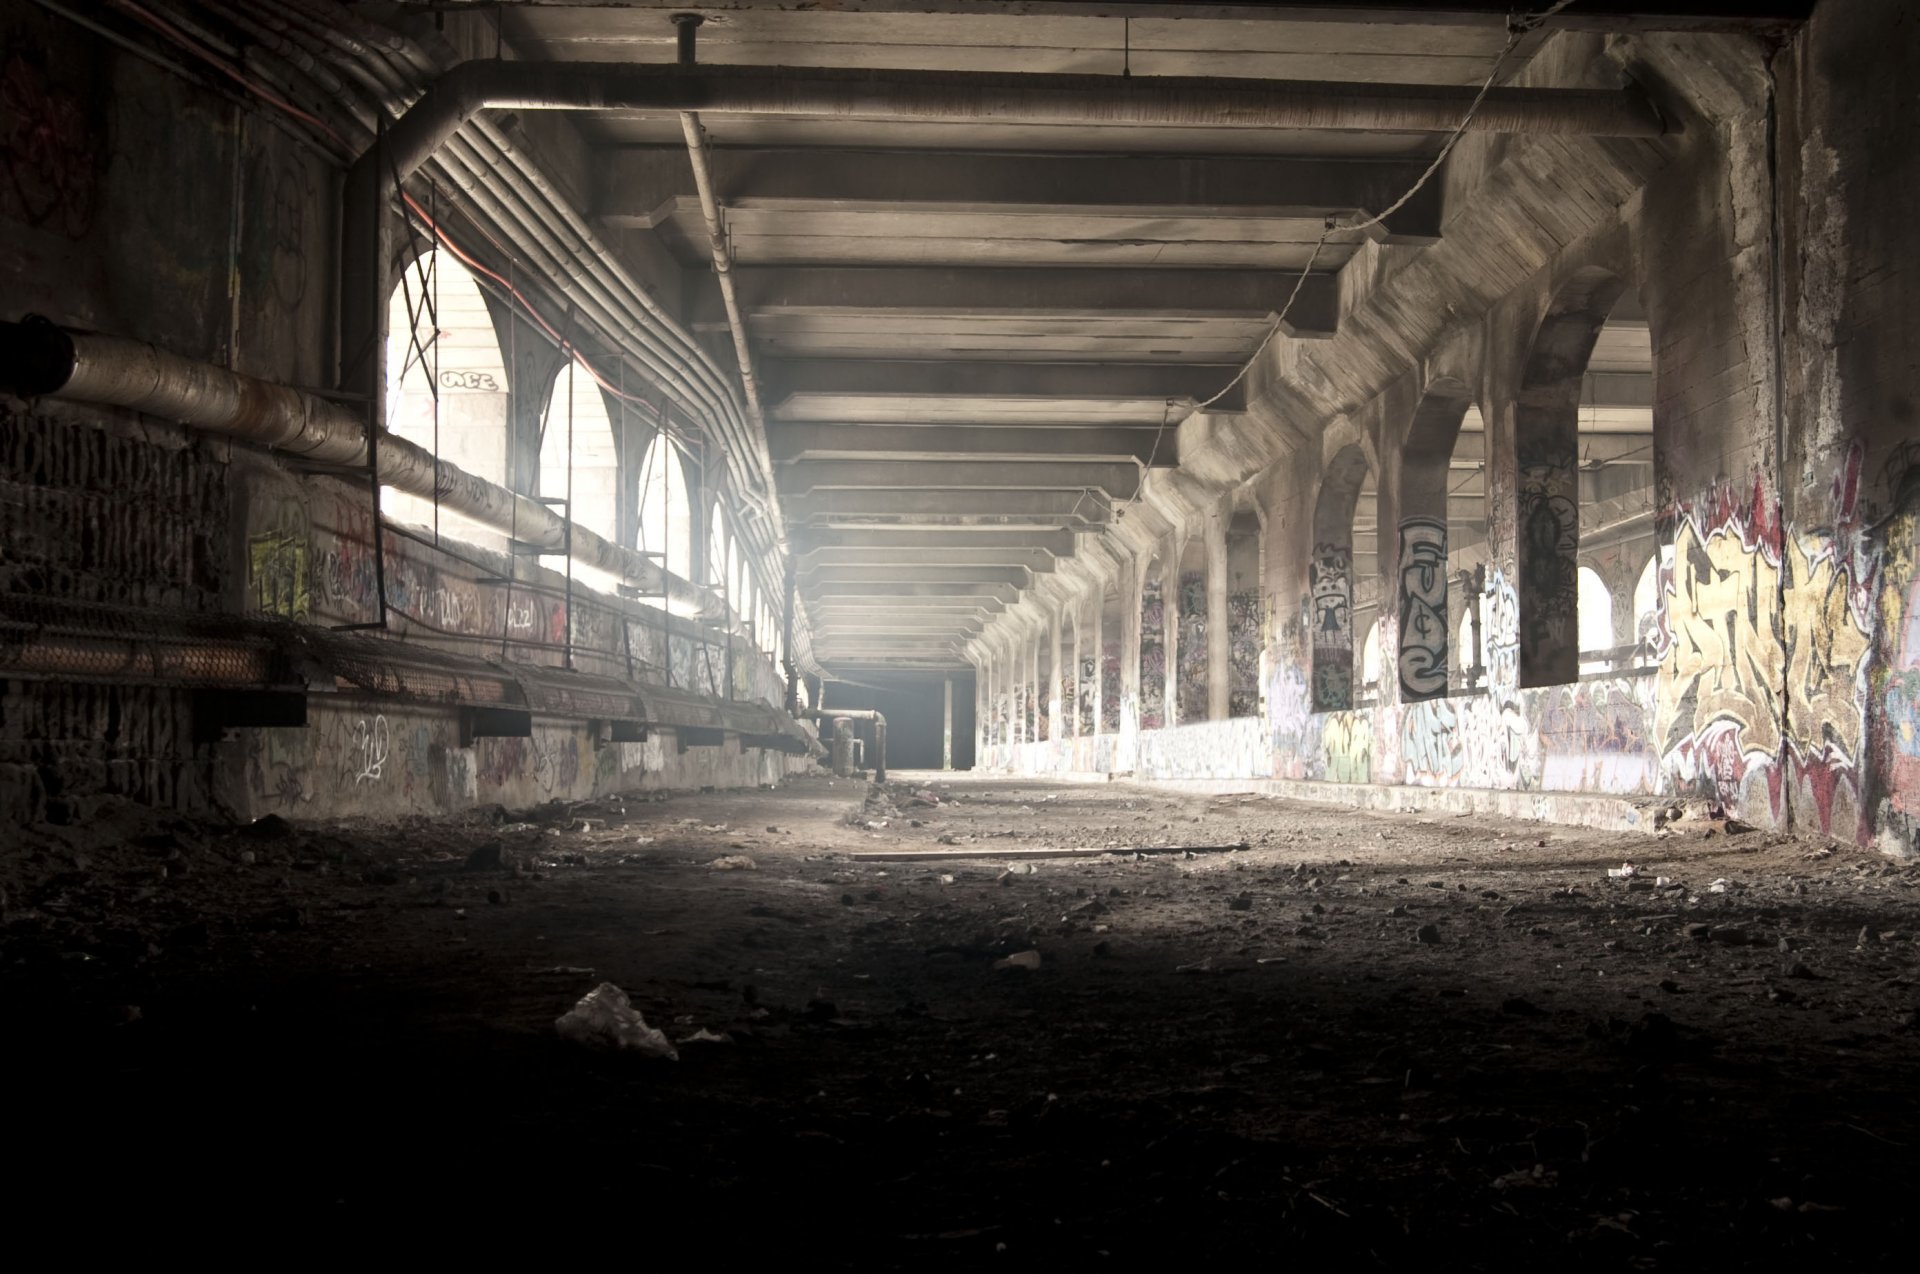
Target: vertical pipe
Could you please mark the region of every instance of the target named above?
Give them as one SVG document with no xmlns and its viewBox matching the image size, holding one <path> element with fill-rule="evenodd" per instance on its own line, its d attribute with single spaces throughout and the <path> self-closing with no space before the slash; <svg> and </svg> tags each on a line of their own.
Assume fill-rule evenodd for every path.
<svg viewBox="0 0 1920 1274">
<path fill-rule="evenodd" d="M 953 677 L 949 675 L 943 679 L 943 735 L 942 770 L 949 770 L 953 769 Z"/>
<path fill-rule="evenodd" d="M 697 30 L 704 22 L 704 17 L 697 13 L 674 13 L 670 18 L 676 28 L 677 64 L 684 66 L 695 65 L 697 58 Z"/>
</svg>

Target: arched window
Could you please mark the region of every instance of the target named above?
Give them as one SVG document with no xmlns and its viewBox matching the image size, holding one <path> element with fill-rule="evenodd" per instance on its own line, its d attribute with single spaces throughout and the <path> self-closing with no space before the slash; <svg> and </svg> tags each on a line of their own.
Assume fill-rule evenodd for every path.
<svg viewBox="0 0 1920 1274">
<path fill-rule="evenodd" d="M 721 504 L 716 500 L 710 508 L 706 530 L 706 581 L 711 585 L 723 586 L 726 578 L 727 547 L 728 535 Z"/>
<path fill-rule="evenodd" d="M 589 371 L 577 357 L 562 368 L 553 385 L 541 423 L 538 491 L 543 498 L 567 500 L 575 524 L 611 540 L 616 538 L 619 462 L 614 432 L 603 395 Z"/>
<path fill-rule="evenodd" d="M 684 579 L 692 577 L 692 508 L 682 455 L 678 447 L 665 434 L 656 434 L 644 454 L 639 476 L 639 549 L 664 555 L 660 560 L 669 572 Z"/>
<path fill-rule="evenodd" d="M 744 617 L 746 600 L 744 570 L 737 539 L 730 539 L 727 549 L 727 564 L 726 583 L 728 604 L 736 618 Z"/>
<path fill-rule="evenodd" d="M 390 431 L 479 477 L 502 484 L 506 481 L 509 402 L 507 374 L 490 312 L 473 276 L 450 254 L 432 250 L 420 256 L 404 272 L 390 299 L 387 356 L 387 420 Z M 434 527 L 434 501 L 389 489 L 382 492 L 381 509 L 394 521 Z M 505 547 L 504 535 L 440 508 L 438 522 L 441 533 L 493 547 Z"/>
</svg>

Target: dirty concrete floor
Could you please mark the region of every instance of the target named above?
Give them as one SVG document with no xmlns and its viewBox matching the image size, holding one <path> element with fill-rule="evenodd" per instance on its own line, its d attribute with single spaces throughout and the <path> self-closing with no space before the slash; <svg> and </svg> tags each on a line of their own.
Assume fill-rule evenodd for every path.
<svg viewBox="0 0 1920 1274">
<path fill-rule="evenodd" d="M 1862 853 L 1686 818 L 1662 839 L 1457 817 L 1375 816 L 1269 799 L 921 774 L 876 793 L 846 780 L 385 826 L 212 826 L 105 808 L 79 826 L 29 829 L 5 859 L 0 994 L 9 1007 L 15 1215 L 129 1219 L 150 1253 L 183 1239 L 206 1251 L 260 1223 L 331 1236 L 400 1222 L 413 1239 L 472 1245 L 510 1231 L 595 1231 L 586 1242 L 727 1264 L 766 1255 L 832 1268 L 1129 1267 L 1147 1259 L 1328 1254 L 1359 1269 L 1514 1269 L 1542 1260 L 1594 1269 L 1909 1268 L 1920 1104 L 1915 1078 L 1920 871 Z M 681 1043 L 676 1063 L 561 1040 L 554 1020 L 601 981 L 624 988 L 647 1021 Z M 1036 850 L 1112 847 L 1112 856 L 1034 858 Z M 1033 950 L 1038 968 L 1000 966 Z"/>
</svg>

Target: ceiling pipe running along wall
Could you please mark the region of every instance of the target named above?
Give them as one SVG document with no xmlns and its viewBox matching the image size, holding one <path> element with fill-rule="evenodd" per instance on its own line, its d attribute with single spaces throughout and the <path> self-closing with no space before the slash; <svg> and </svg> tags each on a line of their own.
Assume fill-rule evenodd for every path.
<svg viewBox="0 0 1920 1274">
<path fill-rule="evenodd" d="M 771 458 L 765 440 L 764 415 L 743 313 L 732 271 L 732 255 L 717 194 L 707 140 L 698 115 L 688 110 L 678 114 L 708 235 L 713 269 L 720 289 L 751 422 L 758 440 L 757 450 L 770 464 Z M 705 19 L 697 13 L 679 13 L 671 18 L 676 25 L 678 65 L 691 67 L 696 63 L 697 31 Z"/>
<path fill-rule="evenodd" d="M 329 466 L 358 467 L 367 462 L 367 425 L 360 413 L 317 396 L 177 356 L 144 342 L 103 335 L 68 332 L 49 322 L 31 320 L 21 323 L 0 321 L 0 388 L 26 398 L 48 398 L 129 408 Z M 644 594 L 655 595 L 705 616 L 726 613 L 723 603 L 707 589 L 668 572 L 650 559 L 575 524 L 546 506 L 436 458 L 431 452 L 382 428 L 377 442 L 380 484 L 429 500 L 522 542 L 559 553 L 569 544 L 574 560 L 618 576 Z"/>
</svg>

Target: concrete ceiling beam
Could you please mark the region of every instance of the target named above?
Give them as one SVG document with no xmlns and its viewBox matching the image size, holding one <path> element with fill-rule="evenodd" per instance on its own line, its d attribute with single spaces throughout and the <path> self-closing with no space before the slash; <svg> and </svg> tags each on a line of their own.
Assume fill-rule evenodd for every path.
<svg viewBox="0 0 1920 1274">
<path fill-rule="evenodd" d="M 826 618 L 814 628 L 815 632 L 902 630 L 919 632 L 929 630 L 952 631 L 983 628 L 987 620 L 978 614 L 965 615 L 910 613 L 896 613 L 867 616 L 845 615 Z"/>
<path fill-rule="evenodd" d="M 1031 572 L 1051 573 L 1058 565 L 1053 554 L 1038 549 L 998 548 L 869 548 L 816 550 L 795 556 L 797 568 L 802 578 L 816 569 L 857 566 L 890 566 L 906 564 L 931 568 L 973 566 L 1018 566 Z"/>
<path fill-rule="evenodd" d="M 1017 601 L 1020 590 L 1011 584 L 979 583 L 877 583 L 851 580 L 816 584 L 809 592 L 810 597 L 822 599 L 861 596 L 873 598 L 990 598 L 1010 605 Z"/>
<path fill-rule="evenodd" d="M 953 617 L 986 616 L 996 615 L 1005 610 L 1006 604 L 995 598 L 951 598 L 893 597 L 885 598 L 857 597 L 807 598 L 807 607 L 810 617 L 825 619 L 847 616 L 860 617 L 915 613 L 942 613 Z"/>
<path fill-rule="evenodd" d="M 1425 5 L 1412 0 L 1331 4 L 1326 0 L 1243 0 L 1195 5 L 1189 0 L 1122 0 L 1106 5 L 1104 11 L 1142 21 L 1172 21 L 1186 25 L 1199 20 L 1262 24 L 1309 24 L 1501 29 L 1515 10 L 1511 0 L 1449 0 Z M 1731 6 L 1721 0 L 1634 0 L 1630 3 L 1575 4 L 1542 20 L 1542 30 L 1580 30 L 1604 32 L 1773 30 L 1804 22 L 1813 10 L 1813 0 L 1746 0 Z M 828 19 L 854 15 L 942 15 L 968 18 L 1083 17 L 1088 8 L 1077 0 L 834 0 L 831 6 L 796 6 L 793 0 L 729 0 L 707 8 L 785 18 L 808 9 Z M 605 9 L 609 0 L 519 0 L 527 10 Z M 662 15 L 687 9 L 686 0 L 618 0 L 622 9 L 651 10 Z M 675 36 L 663 18 L 644 37 L 670 55 Z"/>
<path fill-rule="evenodd" d="M 934 530 L 917 530 L 881 525 L 854 529 L 831 529 L 803 528 L 792 533 L 791 542 L 797 553 L 936 550 L 1037 551 L 1057 558 L 1073 556 L 1078 545 L 1072 531 L 1029 528 L 975 528 L 957 527 Z"/>
<path fill-rule="evenodd" d="M 1413 185 L 1428 161 L 1421 159 L 1330 160 L 1317 158 L 1133 155 L 1028 155 L 759 149 L 716 150 L 713 175 L 730 208 L 781 211 L 900 209 L 951 212 L 1015 213 L 1064 208 L 1092 214 L 1102 210 L 1167 217 L 1258 217 L 1318 220 L 1335 213 L 1379 213 Z M 690 165 L 679 148 L 633 148 L 611 154 L 596 207 L 608 225 L 651 228 L 697 198 Z M 1440 236 L 1441 182 L 1432 182 L 1372 234 L 1389 242 L 1429 243 Z"/>
<path fill-rule="evenodd" d="M 802 590 L 810 593 L 844 584 L 971 583 L 1008 584 L 1023 588 L 1030 586 L 1034 577 L 1022 567 L 990 566 L 882 566 L 860 565 L 819 567 L 799 575 Z"/>
<path fill-rule="evenodd" d="M 1270 323 L 1297 285 L 1300 290 L 1282 331 L 1298 338 L 1326 337 L 1336 332 L 1338 315 L 1337 272 L 1314 272 L 1301 284 L 1298 271 L 1147 267 L 1129 268 L 1093 267 L 894 266 L 866 265 L 846 267 L 800 266 L 736 268 L 749 318 L 859 314 L 892 317 L 1235 320 Z M 699 327 L 725 323 L 716 291 L 693 295 L 692 321 Z"/>
<path fill-rule="evenodd" d="M 769 443 L 775 462 L 894 458 L 936 461 L 997 459 L 1002 460 L 1058 459 L 1128 461 L 1165 467 L 1175 464 L 1174 430 L 1143 427 L 980 425 L 844 425 L 788 422 L 769 426 Z"/>
<path fill-rule="evenodd" d="M 897 397 L 905 400 L 987 398 L 1102 400 L 1166 399 L 1175 403 L 1199 401 L 1222 391 L 1239 367 L 1221 364 L 1150 364 L 822 359 L 818 360 L 765 360 L 763 366 L 774 404 L 804 395 Z M 1222 399 L 1219 410 L 1240 410 L 1244 407 L 1245 378 Z"/>
<path fill-rule="evenodd" d="M 1114 499 L 1130 499 L 1140 486 L 1141 467 L 1131 460 L 1122 463 L 1072 460 L 1002 462 L 917 460 L 799 461 L 782 467 L 779 484 L 784 494 L 842 490 L 895 490 L 929 488 L 945 491 L 1062 491 L 1101 490 Z"/>
<path fill-rule="evenodd" d="M 896 519 L 902 525 L 929 527 L 989 518 L 1052 527 L 1075 525 L 1093 527 L 1107 523 L 1110 504 L 1100 496 L 1073 490 L 946 490 L 937 489 L 883 490 L 854 488 L 825 490 L 783 498 L 783 506 L 789 519 L 800 522 L 859 517 Z"/>
</svg>

